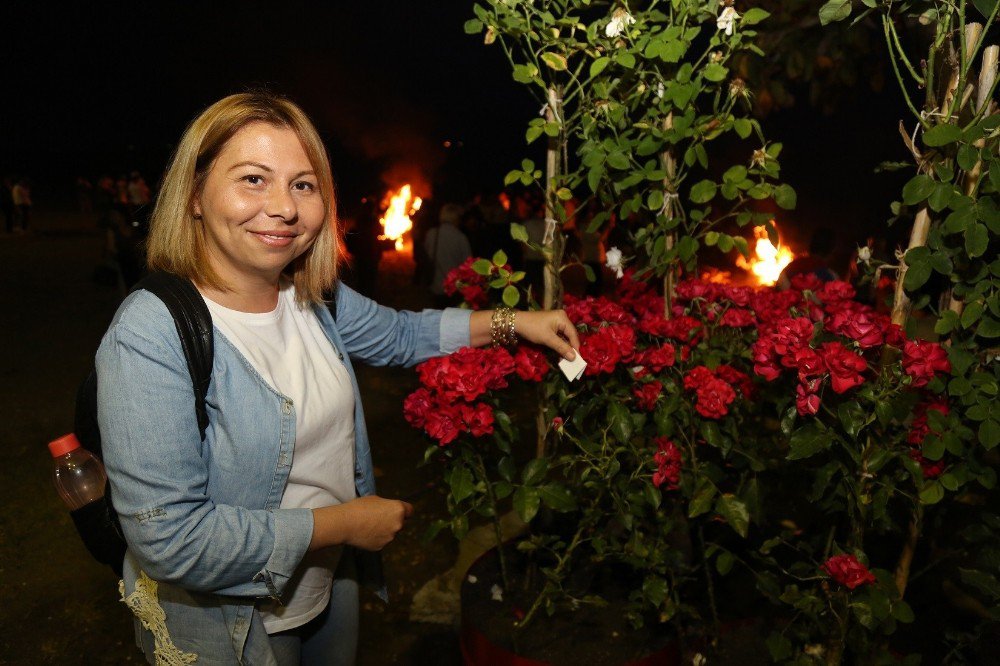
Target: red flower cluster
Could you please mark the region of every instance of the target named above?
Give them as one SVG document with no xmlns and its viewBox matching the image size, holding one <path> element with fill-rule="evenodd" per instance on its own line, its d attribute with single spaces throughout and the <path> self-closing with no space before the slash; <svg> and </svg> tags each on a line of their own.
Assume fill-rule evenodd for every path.
<svg viewBox="0 0 1000 666">
<path fill-rule="evenodd" d="M 877 583 L 875 576 L 853 555 L 843 554 L 831 557 L 820 567 L 837 582 L 852 590 L 862 585 Z"/>
<path fill-rule="evenodd" d="M 907 440 L 911 447 L 909 454 L 911 458 L 920 464 L 924 478 L 933 479 L 941 475 L 945 470 L 947 466 L 943 458 L 937 461 L 930 461 L 922 455 L 922 446 L 925 439 L 930 435 L 938 435 L 942 434 L 931 429 L 929 423 L 928 412 L 934 410 L 946 416 L 950 410 L 947 400 L 940 398 L 935 400 L 924 402 L 917 405 L 908 435 Z"/>
<path fill-rule="evenodd" d="M 487 282 L 485 277 L 478 274 L 472 268 L 472 264 L 478 259 L 470 256 L 467 260 L 447 274 L 443 283 L 444 292 L 450 296 L 460 293 L 463 299 L 474 311 L 486 306 L 488 302 L 487 291 Z"/>
<path fill-rule="evenodd" d="M 925 387 L 934 377 L 938 373 L 945 373 L 950 372 L 951 368 L 947 353 L 940 344 L 921 340 L 906 341 L 903 346 L 903 355 L 902 364 L 904 372 L 913 378 L 912 387 Z"/>
<path fill-rule="evenodd" d="M 662 383 L 656 380 L 640 384 L 632 388 L 633 395 L 639 408 L 645 411 L 653 411 L 657 400 L 662 391 Z"/>
<path fill-rule="evenodd" d="M 636 337 L 635 330 L 630 326 L 617 324 L 600 327 L 596 332 L 581 337 L 580 353 L 587 364 L 584 374 L 590 376 L 614 371 L 618 363 L 627 363 L 633 360 L 636 343 Z"/>
<path fill-rule="evenodd" d="M 680 449 L 670 440 L 665 437 L 657 437 L 653 441 L 657 446 L 657 451 L 654 455 L 654 461 L 657 467 L 652 476 L 652 483 L 658 488 L 666 484 L 668 490 L 676 490 L 679 486 L 680 475 L 682 466 L 682 459 Z"/>
<path fill-rule="evenodd" d="M 696 397 L 695 408 L 704 418 L 718 419 L 728 414 L 728 407 L 736 399 L 736 392 L 732 385 L 705 366 L 696 366 L 684 376 L 683 382 L 685 389 L 694 391 Z"/>
<path fill-rule="evenodd" d="M 564 308 L 567 315 L 572 322 L 577 325 L 585 325 L 590 328 L 597 328 L 604 324 L 621 324 L 633 326 L 636 320 L 623 306 L 604 297 L 594 298 L 577 298 L 571 295 L 566 295 L 564 302 Z"/>
<path fill-rule="evenodd" d="M 486 349 L 463 348 L 448 356 L 431 359 L 416 367 L 423 386 L 404 399 L 404 417 L 412 426 L 423 429 L 442 446 L 451 443 L 464 431 L 476 437 L 493 433 L 494 418 L 492 407 L 485 402 L 474 402 L 488 391 L 508 387 L 508 375 L 515 374 L 528 381 L 541 381 L 551 368 L 542 353 L 536 349 L 522 345 L 513 356 L 504 348 Z"/>
</svg>

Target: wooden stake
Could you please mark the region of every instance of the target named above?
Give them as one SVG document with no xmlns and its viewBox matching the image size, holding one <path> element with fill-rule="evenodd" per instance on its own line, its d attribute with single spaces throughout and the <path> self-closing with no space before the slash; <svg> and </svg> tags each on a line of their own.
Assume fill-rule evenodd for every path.
<svg viewBox="0 0 1000 666">
<path fill-rule="evenodd" d="M 911 308 L 911 302 L 906 294 L 903 286 L 907 268 L 905 257 L 900 257 L 895 288 L 894 303 L 891 318 L 891 322 L 900 326 L 904 325 Z M 930 222 L 929 208 L 924 207 L 916 214 L 907 250 L 926 245 Z"/>
<path fill-rule="evenodd" d="M 562 286 L 559 268 L 562 257 L 562 235 L 558 229 L 549 232 L 548 227 L 555 218 L 556 185 L 559 174 L 558 169 L 559 141 L 563 135 L 562 129 L 558 138 L 549 138 L 546 160 L 546 177 L 545 206 L 546 232 L 543 251 L 545 258 L 543 308 L 549 310 L 560 307 L 562 298 Z M 556 87 L 549 87 L 547 96 L 546 117 L 547 122 L 559 122 L 561 102 Z"/>
</svg>

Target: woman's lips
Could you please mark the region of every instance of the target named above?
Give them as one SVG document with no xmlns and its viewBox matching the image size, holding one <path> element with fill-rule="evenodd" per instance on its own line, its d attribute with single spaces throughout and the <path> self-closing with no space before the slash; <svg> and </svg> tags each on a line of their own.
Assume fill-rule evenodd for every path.
<svg viewBox="0 0 1000 666">
<path fill-rule="evenodd" d="M 250 233 L 266 245 L 273 247 L 285 247 L 291 244 L 297 235 L 289 232 L 280 232 L 274 233 L 251 231 Z"/>
</svg>

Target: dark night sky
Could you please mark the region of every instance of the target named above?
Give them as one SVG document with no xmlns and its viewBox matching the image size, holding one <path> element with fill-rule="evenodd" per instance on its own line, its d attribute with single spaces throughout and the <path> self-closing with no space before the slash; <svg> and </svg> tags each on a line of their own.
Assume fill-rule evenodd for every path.
<svg viewBox="0 0 1000 666">
<path fill-rule="evenodd" d="M 154 182 L 186 123 L 201 109 L 223 95 L 261 84 L 290 95 L 313 117 L 327 142 L 340 190 L 347 199 L 382 190 L 380 182 L 408 169 L 433 182 L 438 195 L 468 196 L 472 191 L 498 189 L 503 175 L 524 156 L 523 124 L 537 112 L 537 102 L 510 78 L 508 63 L 497 46 L 486 48 L 478 36 L 465 36 L 461 25 L 472 15 L 472 0 L 338 2 L 182 2 L 80 3 L 69 5 L 12 0 L 0 6 L 0 65 L 4 78 L 4 100 L 0 107 L 0 172 L 29 174 L 39 194 L 70 191 L 73 177 L 140 168 Z M 894 128 L 904 113 L 891 92 L 875 97 L 864 91 L 833 116 L 824 116 L 804 102 L 766 120 L 767 135 L 787 145 L 782 159 L 785 178 L 800 191 L 798 219 L 854 230 L 852 235 L 883 230 L 889 202 L 899 187 L 899 179 L 871 174 L 878 161 L 905 158 Z M 444 140 L 462 141 L 461 149 L 444 149 Z"/>
</svg>

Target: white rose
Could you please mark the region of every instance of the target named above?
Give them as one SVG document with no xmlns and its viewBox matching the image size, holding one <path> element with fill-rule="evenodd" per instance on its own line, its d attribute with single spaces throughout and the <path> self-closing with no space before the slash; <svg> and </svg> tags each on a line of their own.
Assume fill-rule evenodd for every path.
<svg viewBox="0 0 1000 666">
<path fill-rule="evenodd" d="M 733 7 L 729 6 L 723 9 L 717 19 L 717 30 L 724 30 L 727 36 L 732 35 L 734 30 L 734 23 L 741 18 L 740 16 Z"/>
<path fill-rule="evenodd" d="M 626 9 L 619 8 L 614 11 L 611 19 L 606 27 L 605 33 L 608 38 L 615 38 L 622 34 L 629 25 L 635 24 L 636 20 Z"/>
<path fill-rule="evenodd" d="M 616 272 L 616 278 L 623 278 L 623 254 L 617 247 L 613 247 L 606 252 L 606 266 L 611 270 Z"/>
<path fill-rule="evenodd" d="M 871 259 L 871 248 L 867 246 L 859 247 L 857 251 L 857 256 L 860 263 L 868 264 Z"/>
</svg>

